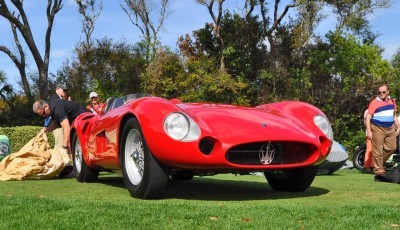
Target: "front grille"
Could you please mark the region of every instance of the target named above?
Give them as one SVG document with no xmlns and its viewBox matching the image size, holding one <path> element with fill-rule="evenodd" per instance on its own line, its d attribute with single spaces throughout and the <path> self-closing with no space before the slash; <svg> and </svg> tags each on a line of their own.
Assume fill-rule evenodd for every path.
<svg viewBox="0 0 400 230">
<path fill-rule="evenodd" d="M 265 151 L 266 146 L 268 145 L 274 149 L 274 157 L 268 165 L 290 164 L 304 162 L 310 155 L 312 153 L 311 148 L 309 145 L 303 143 L 291 142 L 258 142 L 256 143 L 249 143 L 236 146 L 233 147 L 227 151 L 226 158 L 229 162 L 237 164 L 250 165 L 263 165 L 262 160 L 260 156 L 260 150 Z"/>
</svg>

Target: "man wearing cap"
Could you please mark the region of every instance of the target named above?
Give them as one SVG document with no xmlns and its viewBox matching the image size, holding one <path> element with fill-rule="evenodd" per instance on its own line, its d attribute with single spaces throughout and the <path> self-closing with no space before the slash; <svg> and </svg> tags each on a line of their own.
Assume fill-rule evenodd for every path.
<svg viewBox="0 0 400 230">
<path fill-rule="evenodd" d="M 91 92 L 89 96 L 90 100 L 90 104 L 87 107 L 87 109 L 91 110 L 94 113 L 99 115 L 103 115 L 104 114 L 104 110 L 105 104 L 100 102 L 99 103 L 98 94 L 95 92 Z"/>
<path fill-rule="evenodd" d="M 62 148 L 63 144 L 63 130 L 60 126 L 53 122 L 51 122 L 51 116 L 48 116 L 45 120 L 44 126 L 45 126 L 46 131 L 51 130 L 53 130 L 53 134 L 55 142 L 54 147 L 55 148 Z M 57 84 L 55 94 L 51 95 L 47 100 L 47 102 L 51 102 L 54 100 L 67 99 L 68 94 L 67 93 L 67 92 L 69 88 L 64 85 L 65 84 Z"/>
<path fill-rule="evenodd" d="M 68 90 L 68 86 L 67 88 L 64 84 L 57 84 L 55 94 L 51 95 L 48 99 L 47 101 L 49 102 L 55 99 L 66 99 L 66 91 Z"/>
</svg>

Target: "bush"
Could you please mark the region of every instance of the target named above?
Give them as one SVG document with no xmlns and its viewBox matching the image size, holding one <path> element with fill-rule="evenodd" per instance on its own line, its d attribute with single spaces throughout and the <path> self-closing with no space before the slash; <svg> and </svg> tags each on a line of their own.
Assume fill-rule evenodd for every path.
<svg viewBox="0 0 400 230">
<path fill-rule="evenodd" d="M 37 126 L 17 126 L 15 127 L 0 127 L 0 135 L 2 134 L 7 136 L 8 137 L 10 141 L 10 145 L 12 152 L 17 152 L 27 143 L 34 137 L 38 134 L 43 127 Z M 54 137 L 51 131 L 48 134 L 48 138 L 50 146 L 54 146 Z"/>
</svg>

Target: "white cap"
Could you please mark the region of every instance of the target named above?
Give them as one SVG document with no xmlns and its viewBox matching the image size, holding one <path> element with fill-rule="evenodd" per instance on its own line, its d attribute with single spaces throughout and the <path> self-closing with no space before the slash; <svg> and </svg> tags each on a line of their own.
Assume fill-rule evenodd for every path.
<svg viewBox="0 0 400 230">
<path fill-rule="evenodd" d="M 89 96 L 89 98 L 96 97 L 98 97 L 98 94 L 95 92 L 91 92 Z"/>
</svg>

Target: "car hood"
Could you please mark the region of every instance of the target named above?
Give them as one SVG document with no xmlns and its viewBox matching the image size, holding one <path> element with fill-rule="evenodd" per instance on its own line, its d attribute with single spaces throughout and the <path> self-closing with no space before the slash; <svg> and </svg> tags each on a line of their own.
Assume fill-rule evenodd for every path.
<svg viewBox="0 0 400 230">
<path fill-rule="evenodd" d="M 180 106 L 204 131 L 203 135 L 211 135 L 217 138 L 224 139 L 224 141 L 234 140 L 235 142 L 239 137 L 243 142 L 252 141 L 297 141 L 315 144 L 319 143 L 319 135 L 323 135 L 310 119 L 310 124 L 306 125 L 290 114 L 286 114 L 276 109 L 243 107 L 227 105 L 203 104 L 181 104 Z"/>
</svg>

